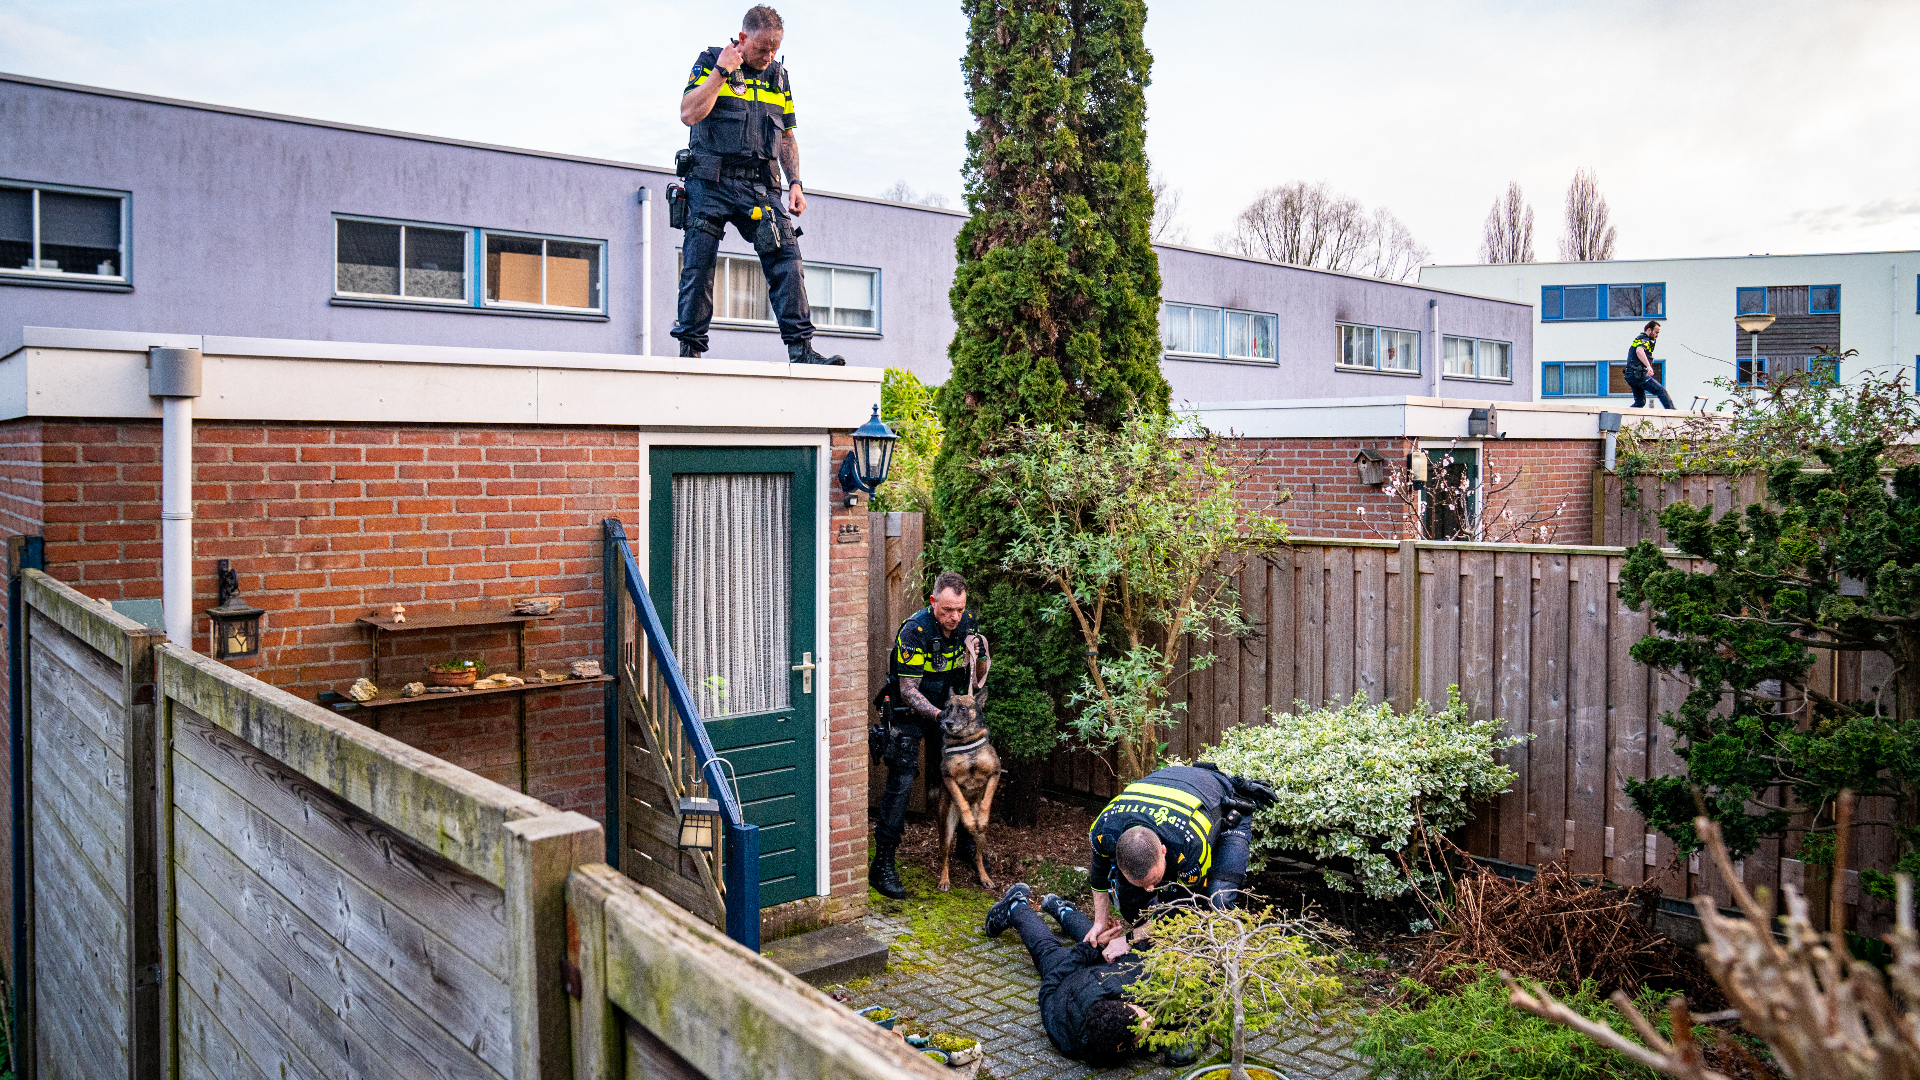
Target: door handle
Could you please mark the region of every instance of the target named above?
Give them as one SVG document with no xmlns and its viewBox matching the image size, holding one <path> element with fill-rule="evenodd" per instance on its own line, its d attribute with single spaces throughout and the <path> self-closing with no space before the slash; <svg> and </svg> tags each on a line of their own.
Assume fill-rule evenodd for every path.
<svg viewBox="0 0 1920 1080">
<path fill-rule="evenodd" d="M 802 693 L 807 694 L 813 694 L 813 674 L 817 666 L 812 660 L 812 652 L 804 652 L 802 663 L 791 665 L 791 671 L 803 672 L 803 684 Z"/>
</svg>

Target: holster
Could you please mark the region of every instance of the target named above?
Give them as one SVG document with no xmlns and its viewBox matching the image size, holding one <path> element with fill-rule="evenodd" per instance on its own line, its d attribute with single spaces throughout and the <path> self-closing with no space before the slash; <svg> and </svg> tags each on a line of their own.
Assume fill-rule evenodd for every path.
<svg viewBox="0 0 1920 1080">
<path fill-rule="evenodd" d="M 687 227 L 689 198 L 684 186 L 671 182 L 665 190 L 669 213 L 669 224 L 671 228 L 683 230 Z"/>
<path fill-rule="evenodd" d="M 873 700 L 879 719 L 868 728 L 870 760 L 874 764 L 885 764 L 891 759 L 898 733 L 893 721 L 897 697 L 894 679 L 890 678 Z"/>
</svg>

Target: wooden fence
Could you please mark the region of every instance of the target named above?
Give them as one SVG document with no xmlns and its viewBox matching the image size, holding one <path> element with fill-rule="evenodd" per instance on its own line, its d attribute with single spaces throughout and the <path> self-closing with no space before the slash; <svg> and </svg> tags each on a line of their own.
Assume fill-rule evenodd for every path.
<svg viewBox="0 0 1920 1080">
<path fill-rule="evenodd" d="M 943 1078 L 951 1072 L 930 1062 L 890 1032 L 883 1031 L 678 906 L 603 864 L 577 870 L 568 882 L 568 976 L 579 999 L 573 1043 L 576 1080 L 619 1080 L 630 1076 L 659 1080 L 724 1080 L 750 1077 L 760 1080 L 848 1080 L 887 1077 Z"/>
<path fill-rule="evenodd" d="M 1175 698 L 1186 707 L 1168 753 L 1199 758 L 1230 728 L 1274 714 L 1339 702 L 1358 692 L 1408 709 L 1416 697 L 1439 704 L 1457 684 L 1474 719 L 1499 718 L 1506 732 L 1532 738 L 1501 756 L 1518 776 L 1512 791 L 1489 803 L 1459 839 L 1472 853 L 1530 866 L 1563 859 L 1576 871 L 1631 885 L 1655 879 L 1676 899 L 1704 892 L 1727 902 L 1728 889 L 1709 868 L 1676 865 L 1673 844 L 1647 828 L 1623 790 L 1623 780 L 1678 773 L 1682 768 L 1659 714 L 1677 708 L 1689 687 L 1679 673 L 1653 670 L 1630 659 L 1629 648 L 1648 632 L 1648 613 L 1628 611 L 1616 593 L 1624 549 L 1606 548 L 1300 539 L 1234 568 L 1253 635 L 1211 645 L 1218 662 L 1180 678 Z M 1104 801 L 1118 790 L 1109 762 L 1080 751 L 1060 750 L 1048 762 L 1050 788 L 1091 801 Z M 1891 672 L 1885 657 L 1822 657 L 1811 678 L 1852 697 L 1871 696 Z M 1796 836 L 1766 842 L 1738 868 L 1744 882 L 1778 891 L 1781 881 L 1804 882 Z M 1885 867 L 1892 852 L 1892 833 L 1884 800 L 1865 800 L 1852 868 Z M 1870 921 L 1885 916 L 1877 901 L 1866 901 Z"/>
<path fill-rule="evenodd" d="M 902 623 L 925 605 L 924 516 L 918 512 L 868 513 L 869 535 L 868 660 L 869 700 L 887 680 L 893 637 Z M 938 774 L 935 767 L 925 764 L 909 802 L 909 811 L 924 812 L 931 778 Z M 878 806 L 886 781 L 885 765 L 869 763 L 869 806 Z M 930 754 L 938 748 L 927 747 Z"/>
<path fill-rule="evenodd" d="M 1668 506 L 1681 501 L 1713 509 L 1715 519 L 1733 508 L 1760 501 L 1765 489 L 1764 476 L 1754 472 L 1735 477 L 1705 474 L 1689 474 L 1670 481 L 1654 476 L 1624 477 L 1602 470 L 1593 471 L 1593 544 L 1630 547 L 1644 539 L 1667 547 L 1667 537 L 1658 524 L 1659 513 Z"/>
<path fill-rule="evenodd" d="M 820 1076 L 878 1078 L 932 1075 L 906 1048 L 606 864 L 601 826 L 491 782 L 183 648 L 33 569 L 21 577 L 25 632 L 11 638 L 27 685 L 24 767 L 27 933 L 15 967 L 23 989 L 17 1076 L 103 1078 L 559 1080 L 577 1076 Z M 580 943 L 565 884 L 579 870 L 610 898 L 592 913 L 592 1009 L 570 1005 L 581 993 Z M 619 1018 L 619 1046 L 577 1043 L 573 1015 Z"/>
</svg>

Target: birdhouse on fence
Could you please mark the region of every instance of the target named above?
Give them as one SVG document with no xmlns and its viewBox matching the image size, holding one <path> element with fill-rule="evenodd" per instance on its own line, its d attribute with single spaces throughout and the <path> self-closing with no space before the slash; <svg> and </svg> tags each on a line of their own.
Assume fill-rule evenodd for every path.
<svg viewBox="0 0 1920 1080">
<path fill-rule="evenodd" d="M 1354 461 L 1357 466 L 1361 483 L 1368 485 L 1382 485 L 1386 479 L 1386 458 L 1376 450 L 1369 448 L 1363 448 L 1356 455 Z"/>
</svg>

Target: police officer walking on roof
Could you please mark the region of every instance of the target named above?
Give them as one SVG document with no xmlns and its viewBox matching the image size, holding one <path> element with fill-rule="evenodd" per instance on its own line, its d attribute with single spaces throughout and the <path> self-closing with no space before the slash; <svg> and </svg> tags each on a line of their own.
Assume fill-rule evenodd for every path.
<svg viewBox="0 0 1920 1080">
<path fill-rule="evenodd" d="M 966 647 L 969 637 L 979 636 L 975 615 L 967 609 L 967 584 L 961 574 L 949 570 L 935 577 L 928 605 L 902 623 L 891 649 L 889 680 L 876 699 L 883 716 L 881 755 L 888 769 L 875 831 L 876 856 L 870 868 L 869 883 L 888 898 L 903 899 L 907 894 L 897 872 L 894 855 L 903 833 L 907 805 L 920 768 L 923 744 L 936 753 L 943 747 L 938 718 L 956 687 L 965 689 L 968 677 Z M 957 848 L 963 863 L 973 858 L 971 832 L 960 828 Z"/>
<path fill-rule="evenodd" d="M 1127 950 L 1120 940 L 1127 927 L 1112 917 L 1115 909 L 1137 927 L 1145 911 L 1159 903 L 1187 896 L 1203 897 L 1218 909 L 1234 907 L 1246 877 L 1251 835 L 1250 817 L 1255 810 L 1273 802 L 1273 791 L 1262 782 L 1225 774 L 1204 761 L 1198 765 L 1164 767 L 1129 785 L 1100 812 L 1090 829 L 1094 921 L 1083 940 L 1106 947 L 1109 960 Z"/>
<path fill-rule="evenodd" d="M 842 356 L 824 357 L 812 349 L 813 330 L 794 218 L 804 213 L 806 200 L 800 176 L 795 114 L 788 72 L 776 59 L 783 37 L 783 22 L 774 8 L 758 4 L 746 12 L 738 38 L 703 52 L 694 65 L 681 102 L 681 119 L 691 130 L 688 152 L 683 152 L 679 171 L 686 181 L 684 208 L 671 208 L 677 227 L 684 211 L 684 264 L 679 283 L 677 322 L 672 332 L 684 357 L 698 357 L 707 351 L 717 247 L 727 222 L 755 246 L 768 282 L 770 300 L 792 363 L 843 365 Z"/>
</svg>

